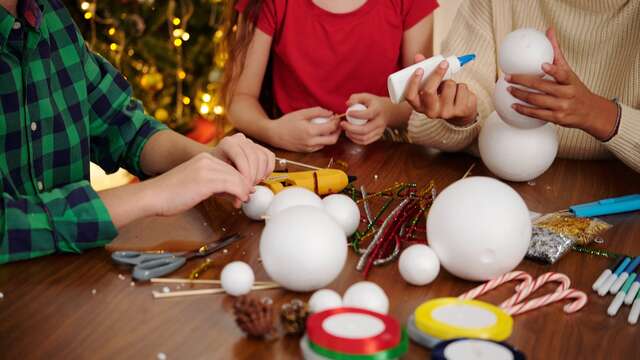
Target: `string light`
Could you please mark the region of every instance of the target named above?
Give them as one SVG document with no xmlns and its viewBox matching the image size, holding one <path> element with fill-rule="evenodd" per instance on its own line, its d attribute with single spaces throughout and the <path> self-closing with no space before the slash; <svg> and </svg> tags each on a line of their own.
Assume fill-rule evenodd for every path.
<svg viewBox="0 0 640 360">
<path fill-rule="evenodd" d="M 110 29 L 109 27 L 108 33 L 111 37 L 112 36 L 116 33 L 116 29 L 113 27 L 111 27 Z"/>
<path fill-rule="evenodd" d="M 183 104 L 188 105 L 191 103 L 191 99 L 187 96 L 184 96 L 183 99 Z"/>
<path fill-rule="evenodd" d="M 91 19 L 93 17 L 93 13 L 91 12 L 85 12 L 84 14 L 84 18 L 87 20 Z"/>
<path fill-rule="evenodd" d="M 224 111 L 224 108 L 222 106 L 218 105 L 216 105 L 213 110 L 214 114 L 218 115 L 222 115 Z"/>
<path fill-rule="evenodd" d="M 180 47 L 181 46 L 183 42 L 180 38 L 176 38 L 173 43 L 174 43 L 175 48 L 176 47 Z"/>
<path fill-rule="evenodd" d="M 111 43 L 109 47 L 111 51 L 116 51 L 118 49 L 118 45 L 115 43 Z"/>
<path fill-rule="evenodd" d="M 180 69 L 179 71 L 178 69 L 177 75 L 180 80 L 182 80 L 186 78 L 186 72 L 184 70 Z"/>
<path fill-rule="evenodd" d="M 188 41 L 190 37 L 190 34 L 187 32 L 183 32 L 185 33 L 182 33 L 181 37 L 183 41 Z"/>
<path fill-rule="evenodd" d="M 204 115 L 204 114 L 208 114 L 210 110 L 210 107 L 206 104 L 202 104 L 199 109 L 200 113 Z"/>
<path fill-rule="evenodd" d="M 180 25 L 181 21 L 179 18 L 175 17 L 174 17 L 172 21 L 173 25 L 177 26 Z"/>
<path fill-rule="evenodd" d="M 90 5 L 88 2 L 84 1 L 83 1 L 80 6 L 82 10 L 87 11 L 89 9 Z"/>
<path fill-rule="evenodd" d="M 183 31 L 184 30 L 177 28 L 179 29 L 174 29 L 172 33 L 174 37 L 180 37 L 182 35 Z"/>
<path fill-rule="evenodd" d="M 207 102 L 207 103 L 211 101 L 211 95 L 208 93 L 204 93 L 202 96 L 202 101 Z"/>
</svg>

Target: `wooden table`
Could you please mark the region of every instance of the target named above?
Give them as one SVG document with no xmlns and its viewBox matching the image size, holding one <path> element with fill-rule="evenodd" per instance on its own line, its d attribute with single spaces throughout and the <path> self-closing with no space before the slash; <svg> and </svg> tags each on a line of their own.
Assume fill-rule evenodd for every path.
<svg viewBox="0 0 640 360">
<path fill-rule="evenodd" d="M 159 300 L 152 299 L 151 290 L 160 287 L 147 284 L 131 285 L 127 272 L 111 263 L 108 250 L 95 249 L 81 256 L 65 254 L 0 266 L 0 290 L 5 296 L 0 302 L 0 359 L 46 358 L 137 359 L 154 359 L 162 352 L 170 359 L 234 358 L 245 359 L 300 359 L 297 337 L 269 342 L 246 339 L 235 325 L 231 310 L 233 298 L 221 295 Z M 523 350 L 530 359 L 625 358 L 637 356 L 639 328 L 626 324 L 628 307 L 623 308 L 615 319 L 604 314 L 612 297 L 601 298 L 590 291 L 590 286 L 610 260 L 571 252 L 554 266 L 545 266 L 525 260 L 518 268 L 538 275 L 547 271 L 559 271 L 569 274 L 575 287 L 589 292 L 589 302 L 586 308 L 574 315 L 564 315 L 559 304 L 517 317 L 509 343 Z M 465 154 L 442 154 L 411 145 L 380 142 L 368 147 L 362 147 L 344 141 L 319 153 L 307 155 L 279 153 L 291 159 L 324 166 L 331 157 L 348 161 L 350 174 L 358 176 L 357 184 L 364 184 L 370 191 L 382 189 L 397 181 L 410 181 L 424 184 L 433 178 L 439 190 L 461 177 L 471 164 L 478 163 L 472 175 L 488 175 L 479 160 Z M 146 219 L 123 229 L 113 247 L 154 246 L 177 246 L 175 240 L 190 240 L 189 246 L 235 231 L 241 232 L 246 238 L 230 247 L 229 252 L 213 255 L 216 267 L 205 274 L 216 278 L 225 264 L 233 260 L 243 260 L 252 265 L 258 279 L 267 279 L 258 259 L 258 240 L 263 224 L 249 221 L 235 211 L 211 210 L 207 212 L 193 210 L 171 219 Z M 640 176 L 617 161 L 577 161 L 557 160 L 551 169 L 533 183 L 512 184 L 533 211 L 550 212 L 576 203 L 640 192 Z M 455 296 L 476 285 L 456 278 L 443 271 L 433 284 L 423 287 L 411 287 L 402 280 L 395 264 L 373 269 L 369 279 L 381 285 L 390 297 L 390 313 L 403 322 L 416 306 L 428 299 L 445 296 Z M 605 218 L 617 225 L 605 235 L 605 249 L 640 255 L 640 213 Z M 341 292 L 363 276 L 355 270 L 356 255 L 350 253 L 348 262 L 341 275 L 330 287 Z M 278 305 L 297 297 L 306 300 L 310 294 L 297 294 L 273 289 L 260 294 L 272 297 Z M 407 359 L 423 359 L 429 352 L 412 343 Z M 495 303 L 513 289 L 504 288 L 484 298 Z M 174 276 L 184 277 L 200 262 L 192 261 Z"/>
</svg>

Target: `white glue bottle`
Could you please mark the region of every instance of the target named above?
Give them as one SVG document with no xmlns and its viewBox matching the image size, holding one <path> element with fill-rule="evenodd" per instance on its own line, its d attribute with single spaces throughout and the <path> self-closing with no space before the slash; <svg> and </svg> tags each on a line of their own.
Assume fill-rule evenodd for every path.
<svg viewBox="0 0 640 360">
<path fill-rule="evenodd" d="M 405 90 L 411 77 L 418 68 L 423 68 L 424 74 L 420 86 L 424 86 L 427 78 L 436 68 L 441 62 L 445 60 L 450 64 L 444 77 L 445 81 L 448 79 L 454 74 L 460 70 L 465 64 L 475 59 L 475 54 L 468 54 L 461 56 L 451 56 L 446 58 L 441 55 L 437 55 L 405 68 L 392 74 L 388 78 L 388 90 L 391 101 L 395 104 L 402 102 L 405 98 L 404 97 Z"/>
</svg>

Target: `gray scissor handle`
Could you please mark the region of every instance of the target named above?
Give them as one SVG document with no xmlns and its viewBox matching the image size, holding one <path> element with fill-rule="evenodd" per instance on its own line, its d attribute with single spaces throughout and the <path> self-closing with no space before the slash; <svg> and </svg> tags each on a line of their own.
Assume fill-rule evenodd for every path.
<svg viewBox="0 0 640 360">
<path fill-rule="evenodd" d="M 171 257 L 159 258 L 141 263 L 135 266 L 132 273 L 132 278 L 133 278 L 139 281 L 149 281 L 151 278 L 160 277 L 171 273 L 183 266 L 186 262 L 186 258 L 181 256 L 173 256 Z"/>
<path fill-rule="evenodd" d="M 151 261 L 156 259 L 160 259 L 174 257 L 175 255 L 171 253 L 145 253 L 137 251 L 115 251 L 111 256 L 113 261 L 119 264 L 130 265 L 136 265 L 140 264 L 144 262 Z"/>
</svg>

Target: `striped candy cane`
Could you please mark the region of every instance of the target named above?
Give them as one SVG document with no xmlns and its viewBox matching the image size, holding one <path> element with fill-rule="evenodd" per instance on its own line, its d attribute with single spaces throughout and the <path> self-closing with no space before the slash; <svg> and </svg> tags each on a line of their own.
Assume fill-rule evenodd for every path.
<svg viewBox="0 0 640 360">
<path fill-rule="evenodd" d="M 565 305 L 563 309 L 567 313 L 573 313 L 583 308 L 587 302 L 587 296 L 584 292 L 574 289 L 568 289 L 561 291 L 557 291 L 544 296 L 533 299 L 525 302 L 519 303 L 506 310 L 506 312 L 513 316 L 522 314 L 528 311 L 543 307 L 558 301 L 568 299 L 574 299 L 571 303 Z"/>
<path fill-rule="evenodd" d="M 516 288 L 517 292 L 521 291 L 530 287 L 532 284 L 533 279 L 528 273 L 521 271 L 514 271 L 502 275 L 464 293 L 457 298 L 462 299 L 473 299 L 492 290 L 501 285 L 507 282 L 514 280 L 520 280 L 521 282 Z"/>
<path fill-rule="evenodd" d="M 552 272 L 547 272 L 547 273 L 540 275 L 529 287 L 520 289 L 510 298 L 504 301 L 500 306 L 502 309 L 506 310 L 515 305 L 520 303 L 547 283 L 552 282 L 558 282 L 559 284 L 556 292 L 567 290 L 570 286 L 570 279 L 565 274 Z"/>
</svg>

